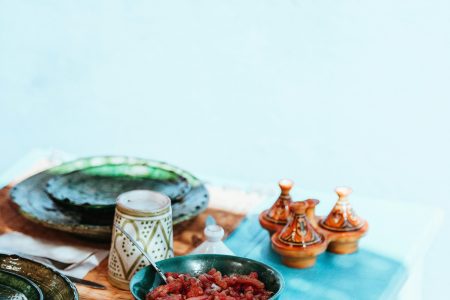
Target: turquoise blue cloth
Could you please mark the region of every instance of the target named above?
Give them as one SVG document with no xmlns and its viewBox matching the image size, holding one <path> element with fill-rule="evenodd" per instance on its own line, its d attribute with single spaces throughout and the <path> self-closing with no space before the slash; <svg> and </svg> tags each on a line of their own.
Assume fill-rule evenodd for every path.
<svg viewBox="0 0 450 300">
<path fill-rule="evenodd" d="M 361 248 L 357 253 L 346 255 L 335 255 L 327 252 L 319 256 L 315 266 L 308 269 L 296 269 L 287 267 L 282 264 L 279 257 L 271 248 L 268 233 L 260 227 L 257 214 L 250 214 L 244 220 L 225 242 L 237 255 L 254 259 L 270 265 L 282 273 L 286 284 L 285 290 L 281 298 L 288 300 L 296 299 L 339 300 L 362 299 L 368 300 L 373 299 L 395 299 L 406 277 L 406 270 L 402 263 L 393 259 Z"/>
</svg>

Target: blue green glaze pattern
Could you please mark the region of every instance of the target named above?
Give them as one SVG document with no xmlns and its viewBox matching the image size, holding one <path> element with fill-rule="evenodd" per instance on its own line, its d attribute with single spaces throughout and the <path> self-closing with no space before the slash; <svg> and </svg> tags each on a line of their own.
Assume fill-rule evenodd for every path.
<svg viewBox="0 0 450 300">
<path fill-rule="evenodd" d="M 0 299 L 5 300 L 22 300 L 20 299 L 29 300 L 43 300 L 43 296 L 42 292 L 38 286 L 30 280 L 24 277 L 14 273 L 4 270 L 0 270 Z"/>
<path fill-rule="evenodd" d="M 205 187 L 200 180 L 188 172 L 166 163 L 151 160 L 120 156 L 101 156 L 74 160 L 49 169 L 28 178 L 18 184 L 12 189 L 10 193 L 12 200 L 18 207 L 21 214 L 28 219 L 43 226 L 89 238 L 99 240 L 111 240 L 113 216 L 112 215 L 99 225 L 93 224 L 87 219 L 86 215 L 78 211 L 65 209 L 59 205 L 57 205 L 45 191 L 46 184 L 52 177 L 92 167 L 96 167 L 106 165 L 118 165 L 131 164 L 129 165 L 143 164 L 173 172 L 182 176 L 187 180 L 191 188 L 182 201 L 172 204 L 172 210 L 173 224 L 177 224 L 190 219 L 194 217 L 206 209 L 209 199 L 207 191 Z"/>
<path fill-rule="evenodd" d="M 57 271 L 40 263 L 14 255 L 0 254 L 0 271 L 6 271 L 25 277 L 36 285 L 41 290 L 45 300 L 78 300 L 79 298 L 77 290 L 74 284 L 66 277 Z M 26 292 L 20 291 L 24 294 Z"/>
<path fill-rule="evenodd" d="M 23 293 L 11 287 L 6 285 L 0 284 L 0 299 L 3 300 L 28 300 L 27 296 Z"/>
<path fill-rule="evenodd" d="M 46 189 L 47 193 L 56 201 L 64 203 L 66 205 L 93 210 L 99 209 L 114 210 L 116 198 L 121 193 L 137 189 L 146 189 L 162 193 L 168 196 L 172 202 L 182 201 L 184 196 L 188 193 L 191 188 L 186 178 L 174 172 L 157 167 L 144 164 L 128 165 L 130 164 L 124 164 L 120 165 L 105 165 L 88 168 L 53 177 L 48 181 Z"/>
</svg>

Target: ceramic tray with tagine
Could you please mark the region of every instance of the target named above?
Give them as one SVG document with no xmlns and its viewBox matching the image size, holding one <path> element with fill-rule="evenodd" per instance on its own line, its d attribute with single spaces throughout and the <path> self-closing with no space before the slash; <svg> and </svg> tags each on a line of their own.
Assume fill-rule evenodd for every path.
<svg viewBox="0 0 450 300">
<path fill-rule="evenodd" d="M 16 255 L 12 255 L 0 254 L 0 299 L 23 300 L 45 299 L 46 300 L 78 300 L 79 298 L 76 288 L 72 282 L 63 275 L 55 270 L 42 264 L 21 257 Z M 1 291 L 2 289 L 1 285 L 6 286 L 3 290 L 6 295 L 15 295 L 16 298 L 12 298 L 2 297 Z"/>
<path fill-rule="evenodd" d="M 336 187 L 338 199 L 331 211 L 326 217 L 316 216 L 315 209 L 320 201 L 316 199 L 309 199 L 302 201 L 292 202 L 288 193 L 293 185 L 289 180 L 288 190 L 284 180 L 280 181 L 281 194 L 271 208 L 260 213 L 259 220 L 262 227 L 268 231 L 271 236 L 272 249 L 280 255 L 283 263 L 288 266 L 296 268 L 308 268 L 315 264 L 317 256 L 326 251 L 338 254 L 350 254 L 358 251 L 358 242 L 368 231 L 368 222 L 358 216 L 354 211 L 348 199 L 352 189 L 348 187 Z M 281 216 L 285 226 L 280 222 Z M 289 211 L 289 218 L 285 215 Z M 276 218 L 270 216 L 278 216 Z"/>
<path fill-rule="evenodd" d="M 195 217 L 206 208 L 209 200 L 207 190 L 200 180 L 188 172 L 174 166 L 161 162 L 151 160 L 120 156 L 101 156 L 80 159 L 65 163 L 41 172 L 26 179 L 15 186 L 10 193 L 12 200 L 19 208 L 20 213 L 25 217 L 34 222 L 50 228 L 94 239 L 107 240 L 111 238 L 113 215 L 101 215 L 94 224 L 91 214 L 79 209 L 69 209 L 53 199 L 46 191 L 48 182 L 52 180 L 62 180 L 60 176 L 73 173 L 78 171 L 99 168 L 95 170 L 108 170 L 115 169 L 111 166 L 121 166 L 122 170 L 133 170 L 133 165 L 142 170 L 144 165 L 148 170 L 161 169 L 160 174 L 169 174 L 174 173 L 186 179 L 188 183 L 189 188 L 181 199 L 177 199 L 172 205 L 173 224 L 177 224 Z M 184 191 L 182 180 L 174 179 L 172 186 L 176 192 L 171 195 L 175 198 L 180 198 Z M 56 193 L 56 189 L 51 191 Z M 123 167 L 127 165 L 131 167 Z"/>
</svg>

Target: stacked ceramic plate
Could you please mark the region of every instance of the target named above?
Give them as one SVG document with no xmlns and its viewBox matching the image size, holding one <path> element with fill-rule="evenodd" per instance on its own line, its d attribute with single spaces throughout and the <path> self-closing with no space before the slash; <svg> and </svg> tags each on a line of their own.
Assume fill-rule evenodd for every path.
<svg viewBox="0 0 450 300">
<path fill-rule="evenodd" d="M 111 238 L 111 227 L 113 221 L 116 197 L 121 193 L 136 189 L 148 189 L 166 194 L 172 201 L 173 224 L 177 224 L 195 217 L 207 207 L 208 201 L 208 194 L 202 182 L 190 173 L 169 164 L 151 160 L 127 157 L 107 156 L 100 156 L 75 160 L 47 170 L 30 177 L 16 185 L 11 191 L 11 198 L 18 206 L 20 211 L 24 216 L 32 221 L 51 228 L 87 237 L 105 240 Z"/>
<path fill-rule="evenodd" d="M 54 270 L 39 263 L 14 255 L 0 254 L 0 299 L 17 300 L 79 300 L 77 291 L 75 287 L 65 276 Z"/>
</svg>

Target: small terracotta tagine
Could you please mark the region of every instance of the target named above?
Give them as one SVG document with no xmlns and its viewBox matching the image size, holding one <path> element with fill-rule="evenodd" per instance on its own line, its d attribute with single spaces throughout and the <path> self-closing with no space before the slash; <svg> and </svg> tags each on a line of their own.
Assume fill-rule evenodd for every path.
<svg viewBox="0 0 450 300">
<path fill-rule="evenodd" d="M 283 264 L 295 268 L 307 268 L 312 266 L 315 264 L 317 255 L 323 253 L 326 249 L 327 243 L 323 235 L 317 231 L 310 222 L 307 216 L 307 211 L 311 204 L 315 205 L 317 203 L 306 200 L 307 201 L 294 202 L 290 204 L 291 216 L 289 221 L 283 229 L 272 236 L 272 247 L 274 251 L 281 255 Z"/>
<path fill-rule="evenodd" d="M 332 210 L 327 217 L 322 219 L 319 224 L 322 228 L 326 230 L 328 239 L 330 240 L 328 251 L 339 254 L 349 254 L 357 251 L 359 239 L 365 234 L 368 229 L 368 223 L 357 215 L 354 211 L 348 199 L 349 194 L 353 191 L 348 187 L 337 187 L 336 192 L 339 198 Z"/>
<path fill-rule="evenodd" d="M 319 200 L 315 199 L 308 199 L 304 201 L 307 202 L 306 216 L 310 222 L 314 227 L 316 230 L 318 227 L 318 218 L 315 214 L 315 208 L 320 202 Z"/>
<path fill-rule="evenodd" d="M 288 179 L 283 179 L 279 181 L 279 186 L 281 190 L 281 194 L 271 208 L 260 213 L 259 217 L 259 221 L 262 227 L 269 231 L 270 235 L 272 235 L 276 232 L 281 230 L 287 223 L 288 218 L 290 214 L 289 206 L 292 201 L 292 199 L 289 193 L 293 186 L 293 182 Z"/>
</svg>

